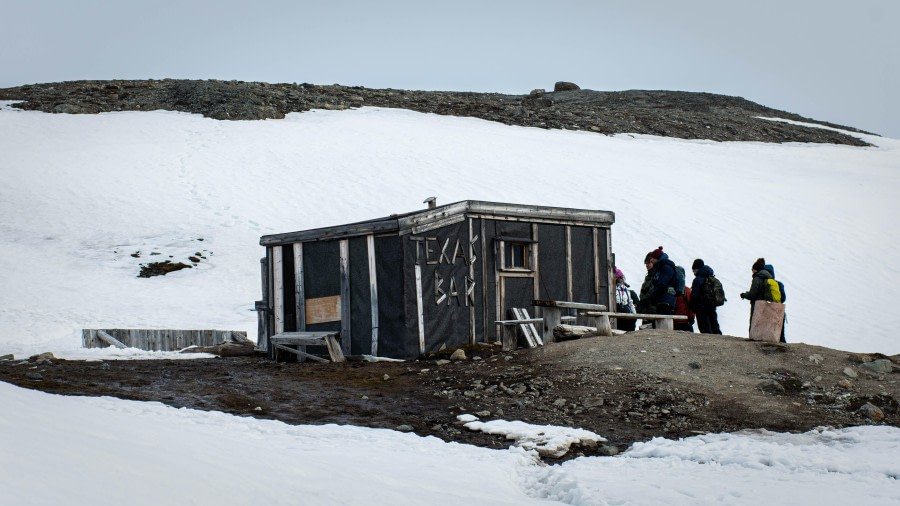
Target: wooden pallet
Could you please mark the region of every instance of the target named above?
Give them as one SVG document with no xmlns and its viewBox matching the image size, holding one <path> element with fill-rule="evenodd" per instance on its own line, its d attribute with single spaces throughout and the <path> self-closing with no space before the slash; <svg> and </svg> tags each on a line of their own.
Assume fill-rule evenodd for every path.
<svg viewBox="0 0 900 506">
<path fill-rule="evenodd" d="M 332 362 L 345 362 L 346 360 L 341 350 L 340 344 L 337 340 L 338 332 L 281 332 L 270 337 L 271 344 L 277 349 L 295 354 L 301 359 L 309 359 L 320 362 L 329 362 L 326 359 L 306 352 L 306 346 L 325 346 L 328 351 L 329 357 Z"/>
</svg>

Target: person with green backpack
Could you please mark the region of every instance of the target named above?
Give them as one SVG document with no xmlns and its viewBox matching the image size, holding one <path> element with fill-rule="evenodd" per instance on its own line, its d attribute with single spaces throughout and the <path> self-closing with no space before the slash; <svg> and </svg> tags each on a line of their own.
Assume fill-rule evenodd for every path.
<svg viewBox="0 0 900 506">
<path fill-rule="evenodd" d="M 691 288 L 690 308 L 696 315 L 697 326 L 700 333 L 715 334 L 722 334 L 718 321 L 717 312 L 717 307 L 722 306 L 726 300 L 722 284 L 714 275 L 714 270 L 701 259 L 695 259 L 692 265 L 692 270 L 695 276 Z"/>
<path fill-rule="evenodd" d="M 754 303 L 759 300 L 778 303 L 782 303 L 782 297 L 783 289 L 774 278 L 771 273 L 766 267 L 766 262 L 764 258 L 758 258 L 754 263 L 751 268 L 753 275 L 750 289 L 740 295 L 742 299 L 750 300 L 751 304 L 751 323 L 753 317 Z M 781 339 L 784 339 L 783 329 L 784 325 L 782 323 L 782 330 Z"/>
</svg>

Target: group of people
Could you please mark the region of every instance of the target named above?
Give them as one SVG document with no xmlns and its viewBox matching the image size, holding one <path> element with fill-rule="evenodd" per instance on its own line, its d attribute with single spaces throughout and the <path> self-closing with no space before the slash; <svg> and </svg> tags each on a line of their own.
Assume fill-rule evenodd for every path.
<svg viewBox="0 0 900 506">
<path fill-rule="evenodd" d="M 726 302 L 721 282 L 715 277 L 713 268 L 700 259 L 695 259 L 691 266 L 694 278 L 690 286 L 685 283 L 685 270 L 673 262 L 661 246 L 646 255 L 644 261 L 647 273 L 641 286 L 639 295 L 626 283 L 624 273 L 619 269 L 615 268 L 616 284 L 616 312 L 665 315 L 682 315 L 688 318 L 673 321 L 674 330 L 693 332 L 695 322 L 700 333 L 722 334 L 718 321 L 717 308 Z M 760 257 L 752 266 L 753 277 L 750 290 L 741 294 L 741 298 L 751 300 L 751 319 L 753 304 L 757 300 L 785 303 L 784 284 L 775 280 L 773 266 Z M 636 327 L 636 320 L 620 318 L 616 320 L 618 329 L 632 332 Z M 785 342 L 783 324 L 780 341 Z"/>
</svg>

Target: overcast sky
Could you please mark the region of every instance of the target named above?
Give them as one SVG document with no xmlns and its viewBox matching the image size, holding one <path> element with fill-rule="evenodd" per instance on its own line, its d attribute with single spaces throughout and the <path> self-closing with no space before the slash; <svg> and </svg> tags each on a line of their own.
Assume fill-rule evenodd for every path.
<svg viewBox="0 0 900 506">
<path fill-rule="evenodd" d="M 747 3 L 718 0 L 471 1 L 383 0 L 364 1 L 196 0 L 3 0 L 0 4 L 0 87 L 78 79 L 208 78 L 254 81 L 360 85 L 365 87 L 527 93 L 536 88 L 552 89 L 555 81 L 565 80 L 593 90 L 658 89 L 712 92 L 740 96 L 771 107 L 900 139 L 900 0 L 756 0 Z"/>
</svg>

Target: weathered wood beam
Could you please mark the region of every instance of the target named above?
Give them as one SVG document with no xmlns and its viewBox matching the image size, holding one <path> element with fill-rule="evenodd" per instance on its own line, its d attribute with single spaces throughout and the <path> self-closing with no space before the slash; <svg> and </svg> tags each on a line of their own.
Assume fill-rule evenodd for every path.
<svg viewBox="0 0 900 506">
<path fill-rule="evenodd" d="M 106 332 L 102 330 L 97 330 L 97 337 L 108 344 L 117 348 L 123 349 L 127 346 Z"/>
</svg>

